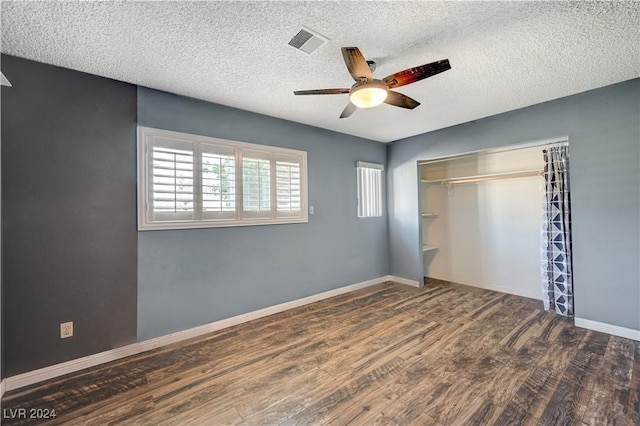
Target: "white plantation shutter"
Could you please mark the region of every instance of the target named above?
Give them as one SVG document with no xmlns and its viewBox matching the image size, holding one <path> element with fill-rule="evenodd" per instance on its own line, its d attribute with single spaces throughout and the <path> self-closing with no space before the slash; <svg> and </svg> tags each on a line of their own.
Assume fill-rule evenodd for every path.
<svg viewBox="0 0 640 426">
<path fill-rule="evenodd" d="M 236 185 L 236 157 L 234 148 L 209 144 L 203 144 L 201 159 L 202 211 L 203 219 L 232 219 L 236 217 L 236 204 L 237 200 Z"/>
<path fill-rule="evenodd" d="M 172 229 L 293 223 L 308 222 L 306 152 L 288 149 L 225 140 L 143 127 L 139 127 L 138 158 L 139 182 L 138 192 L 139 208 L 139 229 Z"/>
<path fill-rule="evenodd" d="M 243 213 L 243 217 L 252 218 L 266 218 L 271 217 L 271 189 L 272 185 L 271 166 L 271 158 L 272 156 L 270 152 L 242 149 L 242 156 Z"/>
<path fill-rule="evenodd" d="M 363 162 L 357 162 L 357 181 L 358 203 L 358 217 L 377 217 L 382 216 L 382 177 L 383 165 Z"/>
<path fill-rule="evenodd" d="M 300 216 L 302 211 L 302 178 L 301 169 L 302 165 L 299 157 L 282 155 L 275 155 L 276 185 L 276 213 L 277 217 L 283 217 Z"/>
<path fill-rule="evenodd" d="M 193 144 L 185 141 L 165 139 L 157 139 L 149 148 L 149 153 L 151 157 L 151 167 L 149 171 L 149 181 L 151 196 L 149 202 L 149 213 L 153 221 L 176 220 L 189 220 L 194 218 L 195 205 L 194 186 L 194 159 Z"/>
</svg>

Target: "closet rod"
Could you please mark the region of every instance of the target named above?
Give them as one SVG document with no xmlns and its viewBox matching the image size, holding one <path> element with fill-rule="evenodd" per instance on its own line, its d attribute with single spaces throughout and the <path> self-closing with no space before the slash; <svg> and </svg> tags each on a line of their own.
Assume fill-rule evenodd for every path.
<svg viewBox="0 0 640 426">
<path fill-rule="evenodd" d="M 463 177 L 442 179 L 440 180 L 423 180 L 422 183 L 440 183 L 444 185 L 453 184 L 475 183 L 476 182 L 500 179 L 516 178 L 536 176 L 542 176 L 542 170 L 524 170 L 521 171 L 498 173 L 478 175 Z"/>
</svg>

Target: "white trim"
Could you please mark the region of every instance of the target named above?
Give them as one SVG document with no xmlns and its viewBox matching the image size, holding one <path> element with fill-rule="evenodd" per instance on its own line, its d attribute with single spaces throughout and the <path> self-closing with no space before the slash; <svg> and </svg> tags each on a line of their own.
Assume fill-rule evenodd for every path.
<svg viewBox="0 0 640 426">
<path fill-rule="evenodd" d="M 466 284 L 462 282 L 457 282 L 457 283 L 469 286 L 483 289 L 493 291 L 529 298 L 538 300 L 542 301 L 542 291 L 538 292 L 537 291 L 533 292 L 529 291 L 516 289 L 508 287 L 498 286 L 488 285 L 490 286 L 483 286 L 472 284 Z"/>
<path fill-rule="evenodd" d="M 391 275 L 386 276 L 387 280 L 387 281 L 391 281 L 410 286 L 419 288 L 421 287 L 421 283 L 419 281 L 413 280 L 408 279 Z"/>
<path fill-rule="evenodd" d="M 485 289 L 514 295 L 528 298 L 538 300 L 542 302 L 542 292 L 537 291 L 533 292 L 506 287 L 496 286 L 490 286 L 486 287 L 480 287 Z"/>
<path fill-rule="evenodd" d="M 186 340 L 256 319 L 343 294 L 389 281 L 394 281 L 399 283 L 417 286 L 417 282 L 387 275 L 385 276 L 342 287 L 280 304 L 239 315 L 178 332 L 166 335 L 118 348 L 106 351 L 9 377 L 2 381 L 3 389 L 9 391 L 102 364 L 171 344 Z"/>
<path fill-rule="evenodd" d="M 0 380 L 0 397 L 1 399 L 5 392 L 5 381 L 4 378 L 1 382 Z"/>
<path fill-rule="evenodd" d="M 447 161 L 467 156 L 483 153 L 483 154 L 490 153 L 495 153 L 530 148 L 549 145 L 562 145 L 569 146 L 569 138 L 567 134 L 563 136 L 560 136 L 533 141 L 512 144 L 499 147 L 462 152 L 463 153 L 452 154 L 434 157 L 424 160 L 418 160 L 418 166 L 435 162 Z"/>
<path fill-rule="evenodd" d="M 574 326 L 601 332 L 633 340 L 640 341 L 640 330 L 622 327 L 610 324 L 594 321 L 577 317 L 574 317 Z"/>
<path fill-rule="evenodd" d="M 359 168 L 368 168 L 376 170 L 384 171 L 384 165 L 378 163 L 374 163 L 359 161 L 357 161 L 355 165 Z"/>
</svg>

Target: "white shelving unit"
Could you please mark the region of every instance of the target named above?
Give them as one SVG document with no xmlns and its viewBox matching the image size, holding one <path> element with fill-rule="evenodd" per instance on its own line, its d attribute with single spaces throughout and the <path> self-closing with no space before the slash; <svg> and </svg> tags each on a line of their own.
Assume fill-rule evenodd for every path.
<svg viewBox="0 0 640 426">
<path fill-rule="evenodd" d="M 423 219 L 435 218 L 439 216 L 439 214 L 438 213 L 428 212 L 423 212 L 421 215 Z M 423 253 L 435 250 L 436 250 L 440 247 L 434 245 L 424 244 L 423 247 Z"/>
<path fill-rule="evenodd" d="M 434 218 L 438 217 L 440 215 L 438 213 L 430 212 L 423 212 L 421 215 L 423 219 L 427 219 Z M 429 252 L 432 251 L 440 249 L 438 248 L 440 247 L 428 244 L 424 244 L 423 247 L 423 253 Z"/>
<path fill-rule="evenodd" d="M 426 221 L 425 226 L 433 224 L 432 220 L 437 218 L 441 214 L 431 211 L 422 211 L 421 218 Z M 439 250 L 439 246 L 431 244 L 426 243 L 426 239 L 422 246 L 423 254 L 433 253 Z M 423 184 L 423 190 L 426 190 L 429 185 L 442 185 L 442 180 L 426 180 L 422 179 L 420 184 Z"/>
<path fill-rule="evenodd" d="M 441 213 L 436 213 L 432 211 L 423 211 L 421 214 L 423 220 L 427 221 L 425 225 L 433 223 L 432 220 L 438 217 Z M 432 253 L 440 249 L 438 245 L 429 244 L 425 241 L 423 241 L 422 248 L 422 254 Z M 424 186 L 424 190 L 429 185 L 441 185 L 443 181 L 435 180 L 437 181 L 421 179 L 420 181 Z"/>
</svg>

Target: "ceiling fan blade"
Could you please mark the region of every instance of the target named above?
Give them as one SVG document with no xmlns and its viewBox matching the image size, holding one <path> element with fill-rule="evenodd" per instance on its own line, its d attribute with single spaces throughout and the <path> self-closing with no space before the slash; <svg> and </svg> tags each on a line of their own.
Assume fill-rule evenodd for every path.
<svg viewBox="0 0 640 426">
<path fill-rule="evenodd" d="M 349 72 L 354 79 L 354 80 L 359 81 L 363 78 L 370 80 L 374 78 L 365 58 L 357 47 L 342 47 L 342 53 L 344 60 Z"/>
<path fill-rule="evenodd" d="M 352 115 L 353 113 L 357 108 L 353 103 L 349 102 L 349 103 L 345 108 L 340 116 L 340 118 L 346 118 Z"/>
<path fill-rule="evenodd" d="M 403 108 L 409 109 L 413 109 L 420 105 L 420 103 L 413 99 L 401 93 L 392 91 L 388 91 L 388 95 L 384 102 L 388 104 Z"/>
<path fill-rule="evenodd" d="M 334 94 L 346 94 L 350 92 L 350 89 L 346 88 L 339 88 L 337 89 L 320 89 L 308 90 L 294 91 L 295 96 L 296 95 L 313 95 Z"/>
<path fill-rule="evenodd" d="M 451 69 L 448 59 L 437 61 L 427 64 L 407 69 L 386 77 L 383 80 L 389 88 L 393 88 L 402 86 L 413 83 L 445 71 Z"/>
</svg>

